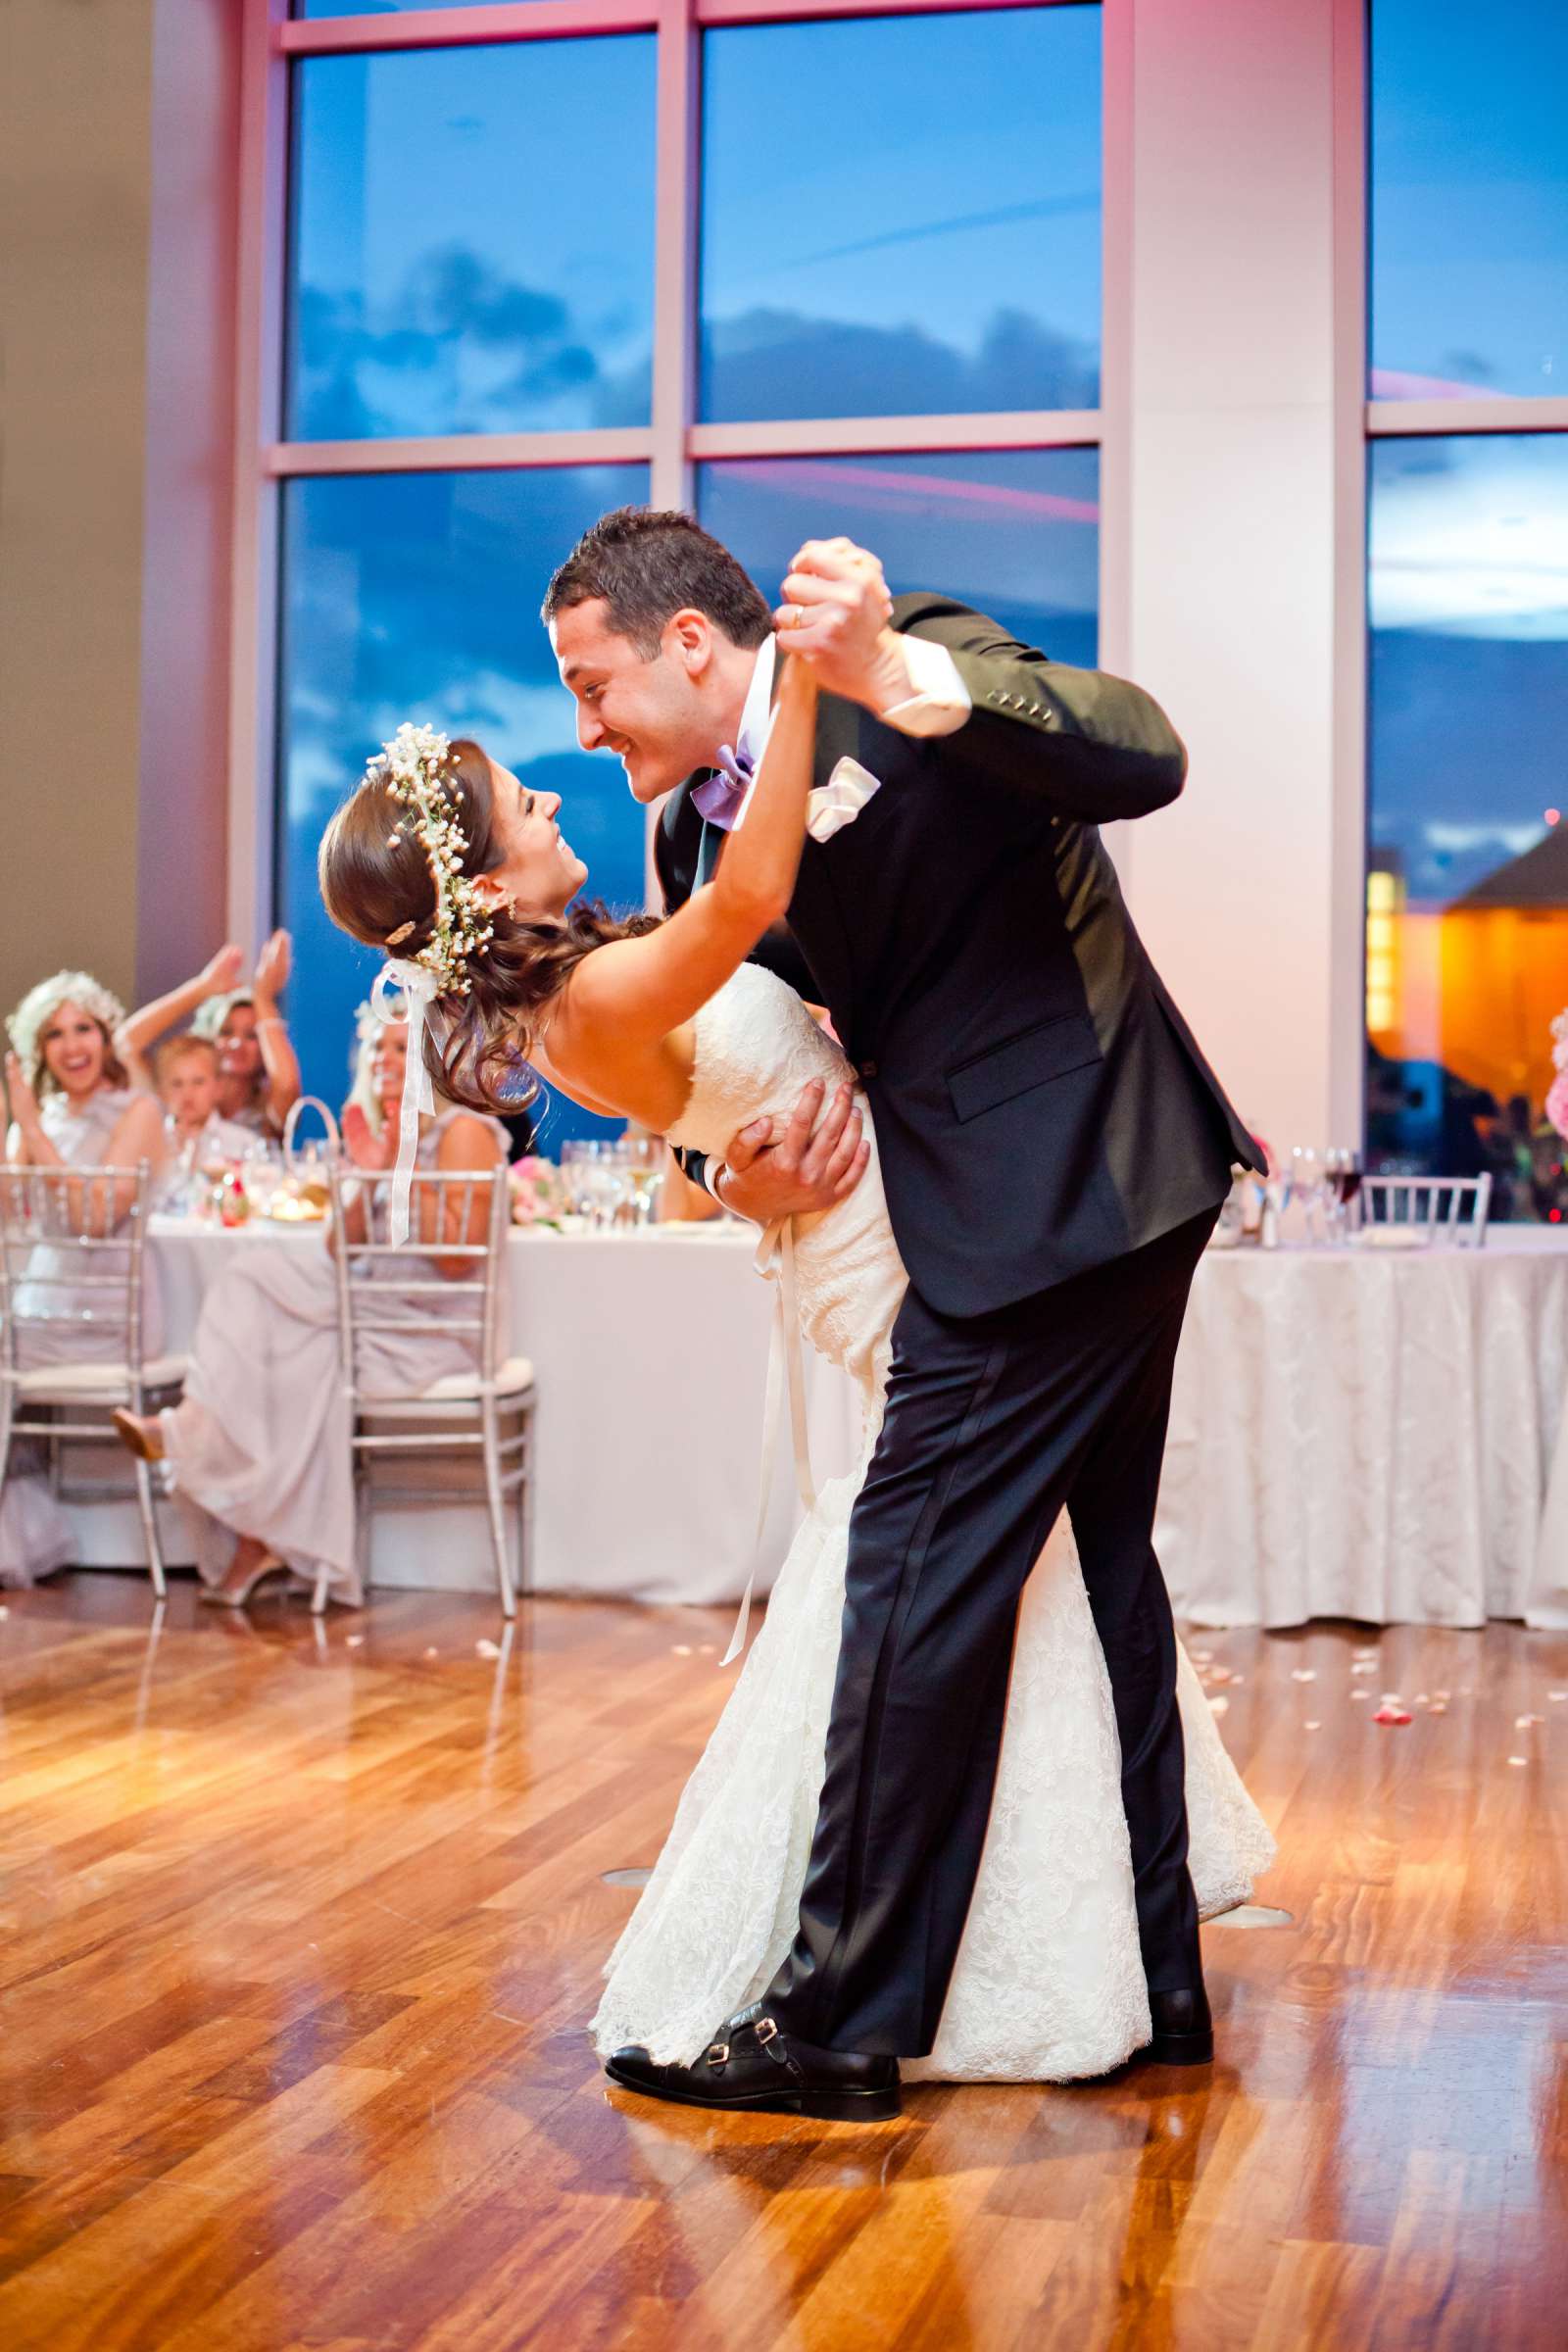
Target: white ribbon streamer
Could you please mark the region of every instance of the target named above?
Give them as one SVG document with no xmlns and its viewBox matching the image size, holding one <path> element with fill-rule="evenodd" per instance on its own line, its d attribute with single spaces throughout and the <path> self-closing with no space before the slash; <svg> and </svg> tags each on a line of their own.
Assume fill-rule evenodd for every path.
<svg viewBox="0 0 1568 2352">
<path fill-rule="evenodd" d="M 806 1418 L 804 1376 L 794 1254 L 793 1219 L 785 1218 L 765 1228 L 755 1261 L 758 1270 L 771 1279 L 777 1266 L 777 1283 L 769 1348 L 759 1510 L 753 1547 L 753 1563 L 731 1640 L 721 1663 L 726 1667 L 742 1652 L 746 1642 L 760 1552 L 768 1517 L 779 1438 L 780 1408 L 787 1388 L 797 1489 L 804 1510 L 809 1515 L 816 1501 Z"/>
<path fill-rule="evenodd" d="M 413 1174 L 418 1146 L 421 1114 L 434 1111 L 434 1093 L 423 1055 L 428 1006 L 439 991 L 435 977 L 421 965 L 408 959 L 390 958 L 377 975 L 370 996 L 370 1010 L 382 1025 L 406 1018 L 409 1031 L 388 1235 L 395 1248 L 409 1240 Z M 402 1007 L 394 1009 L 386 998 L 394 990 L 405 1000 Z"/>
</svg>

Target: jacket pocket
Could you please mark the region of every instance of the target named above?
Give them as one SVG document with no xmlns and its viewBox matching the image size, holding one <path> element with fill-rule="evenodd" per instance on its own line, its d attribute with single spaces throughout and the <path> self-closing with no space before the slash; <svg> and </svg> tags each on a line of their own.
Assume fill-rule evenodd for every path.
<svg viewBox="0 0 1568 2352">
<path fill-rule="evenodd" d="M 946 1082 L 957 1120 L 966 1122 L 1033 1088 L 1048 1084 L 1073 1071 L 1102 1061 L 1103 1057 L 1090 1019 L 1076 1013 L 1049 1020 L 949 1072 Z"/>
</svg>

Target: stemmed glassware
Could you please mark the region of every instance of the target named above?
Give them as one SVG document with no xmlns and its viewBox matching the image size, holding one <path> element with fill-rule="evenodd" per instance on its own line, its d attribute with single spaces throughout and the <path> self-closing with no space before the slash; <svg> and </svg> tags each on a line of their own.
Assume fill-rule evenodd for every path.
<svg viewBox="0 0 1568 2352">
<path fill-rule="evenodd" d="M 1353 1205 L 1359 1194 L 1362 1178 L 1360 1154 L 1351 1148 L 1335 1146 L 1328 1149 L 1324 1157 L 1329 1205 L 1329 1224 L 1332 1239 L 1342 1242 L 1348 1238 Z"/>
<path fill-rule="evenodd" d="M 635 1229 L 646 1231 L 653 1223 L 664 1170 L 665 1146 L 661 1138 L 628 1134 L 616 1148 L 632 1207 Z"/>
<path fill-rule="evenodd" d="M 607 1231 L 612 1228 L 624 1196 L 624 1178 L 615 1156 L 618 1147 L 612 1142 L 600 1139 L 573 1139 L 562 1146 L 561 1165 L 570 1206 L 593 1231 Z"/>
<path fill-rule="evenodd" d="M 1322 1215 L 1325 1197 L 1325 1177 L 1323 1163 L 1318 1152 L 1311 1147 L 1296 1146 L 1292 1152 L 1292 1194 L 1300 1202 L 1303 1213 L 1304 1236 L 1309 1245 L 1319 1242 L 1323 1237 Z"/>
</svg>

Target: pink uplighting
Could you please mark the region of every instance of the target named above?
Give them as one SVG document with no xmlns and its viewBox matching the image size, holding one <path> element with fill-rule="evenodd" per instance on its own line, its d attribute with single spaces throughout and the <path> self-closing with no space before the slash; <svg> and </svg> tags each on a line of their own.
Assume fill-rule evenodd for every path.
<svg viewBox="0 0 1568 2352">
<path fill-rule="evenodd" d="M 1099 502 L 1076 500 L 1030 489 L 922 472 L 886 471 L 874 466 L 800 459 L 732 461 L 733 473 L 790 496 L 820 504 L 824 492 L 853 490 L 860 503 L 896 508 L 929 505 L 933 500 L 954 506 L 1005 512 L 1010 520 L 1021 514 L 1037 519 L 1092 525 L 1100 521 Z"/>
</svg>

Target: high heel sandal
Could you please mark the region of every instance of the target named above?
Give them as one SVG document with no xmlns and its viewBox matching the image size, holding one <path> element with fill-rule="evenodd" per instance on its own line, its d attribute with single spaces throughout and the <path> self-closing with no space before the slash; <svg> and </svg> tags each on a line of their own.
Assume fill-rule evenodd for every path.
<svg viewBox="0 0 1568 2352">
<path fill-rule="evenodd" d="M 129 1451 L 143 1461 L 153 1464 L 162 1462 L 167 1456 L 157 1416 L 140 1417 L 123 1408 L 117 1408 L 112 1415 L 112 1425 L 117 1435 Z"/>
<path fill-rule="evenodd" d="M 278 1576 L 289 1577 L 292 1573 L 285 1562 L 270 1554 L 267 1554 L 239 1587 L 203 1586 L 198 1595 L 199 1603 L 235 1609 L 244 1609 L 262 1583 Z"/>
</svg>

